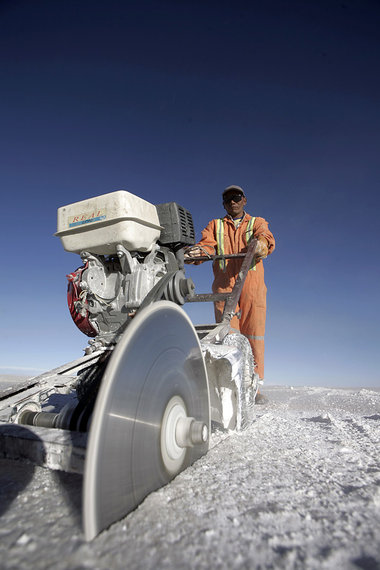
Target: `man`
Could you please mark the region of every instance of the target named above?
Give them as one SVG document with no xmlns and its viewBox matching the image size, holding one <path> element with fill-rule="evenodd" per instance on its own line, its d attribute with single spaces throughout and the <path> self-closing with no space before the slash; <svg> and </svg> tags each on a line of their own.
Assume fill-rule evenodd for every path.
<svg viewBox="0 0 380 570">
<path fill-rule="evenodd" d="M 239 331 L 247 337 L 251 345 L 256 366 L 255 370 L 262 380 L 264 376 L 264 342 L 266 311 L 266 288 L 264 280 L 264 269 L 262 260 L 274 250 L 275 244 L 274 238 L 265 219 L 247 214 L 244 209 L 247 203 L 245 193 L 241 187 L 233 185 L 226 188 L 223 193 L 223 205 L 226 211 L 224 218 L 212 220 L 203 231 L 201 242 L 187 249 L 184 260 L 188 263 L 192 263 L 191 258 L 207 254 L 234 254 L 247 252 L 247 243 L 254 238 L 258 239 L 253 267 L 249 270 L 244 284 L 236 311 L 241 313 L 240 319 L 235 315 L 231 321 L 231 328 Z M 214 280 L 212 287 L 214 293 L 230 292 L 234 285 L 241 267 L 242 259 L 230 259 L 226 260 L 215 260 L 213 264 Z M 218 301 L 214 303 L 216 323 L 221 321 L 225 301 Z"/>
</svg>

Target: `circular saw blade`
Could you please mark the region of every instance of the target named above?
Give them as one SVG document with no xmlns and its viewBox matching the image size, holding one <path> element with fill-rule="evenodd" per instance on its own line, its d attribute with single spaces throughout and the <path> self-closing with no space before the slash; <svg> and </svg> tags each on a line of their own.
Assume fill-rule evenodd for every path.
<svg viewBox="0 0 380 570">
<path fill-rule="evenodd" d="M 161 300 L 144 309 L 134 318 L 116 347 L 103 377 L 93 414 L 85 463 L 84 482 L 83 520 L 86 539 L 91 540 L 101 531 L 130 512 L 151 492 L 166 484 L 178 473 L 207 452 L 210 429 L 210 414 L 207 375 L 198 339 L 192 323 L 183 310 L 173 303 Z M 170 432 L 172 423 L 177 416 L 186 415 L 206 425 L 202 441 L 191 447 L 177 450 L 174 438 Z M 174 456 L 174 462 L 168 464 L 167 458 L 168 452 Z"/>
</svg>

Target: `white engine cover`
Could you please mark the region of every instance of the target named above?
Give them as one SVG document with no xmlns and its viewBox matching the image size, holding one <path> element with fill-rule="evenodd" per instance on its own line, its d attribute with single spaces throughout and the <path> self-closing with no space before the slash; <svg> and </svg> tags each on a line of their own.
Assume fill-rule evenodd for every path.
<svg viewBox="0 0 380 570">
<path fill-rule="evenodd" d="M 57 231 L 55 235 L 59 237 L 65 250 L 70 252 L 79 253 L 85 251 L 100 255 L 108 255 L 116 253 L 116 245 L 120 244 L 129 251 L 151 251 L 154 245 L 160 236 L 161 228 L 156 207 L 148 202 L 124 190 L 117 191 L 67 205 L 58 209 L 57 224 Z"/>
</svg>

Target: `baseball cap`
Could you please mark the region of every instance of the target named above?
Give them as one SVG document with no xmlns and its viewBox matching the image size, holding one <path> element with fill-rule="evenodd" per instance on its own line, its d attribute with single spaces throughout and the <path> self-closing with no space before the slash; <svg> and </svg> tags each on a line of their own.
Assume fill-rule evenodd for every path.
<svg viewBox="0 0 380 570">
<path fill-rule="evenodd" d="M 230 192 L 232 191 L 233 192 L 240 194 L 245 197 L 245 194 L 243 190 L 240 186 L 234 185 L 233 185 L 226 187 L 222 194 L 223 200 L 225 196 L 225 195 Z"/>
</svg>

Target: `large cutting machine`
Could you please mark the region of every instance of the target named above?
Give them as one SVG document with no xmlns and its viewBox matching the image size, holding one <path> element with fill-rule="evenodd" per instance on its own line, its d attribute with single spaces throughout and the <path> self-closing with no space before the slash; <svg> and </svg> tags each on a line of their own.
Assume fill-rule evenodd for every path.
<svg viewBox="0 0 380 570">
<path fill-rule="evenodd" d="M 254 254 L 255 242 L 249 244 L 234 291 L 227 296 L 222 323 L 194 326 L 181 306 L 187 302 L 215 300 L 215 295 L 195 295 L 193 280 L 186 277 L 184 267 L 184 248 L 195 243 L 193 222 L 190 212 L 174 202 L 154 205 L 126 191 L 120 190 L 58 208 L 57 234 L 65 250 L 80 255 L 82 265 L 68 276 L 68 304 L 73 321 L 89 339 L 84 356 L 0 394 L 0 449 L 4 457 L 30 460 L 50 468 L 83 473 L 83 520 L 85 535 L 88 540 L 135 508 L 147 494 L 164 485 L 180 472 L 207 452 L 212 428 L 241 429 L 251 422 L 258 382 L 249 341 L 238 333 L 230 333 L 229 322 L 235 310 L 243 283 Z"/>
</svg>

